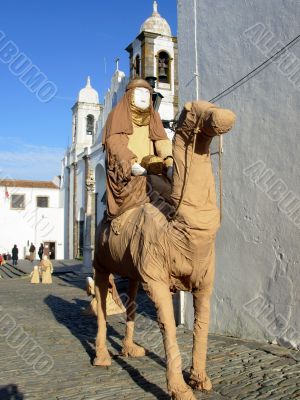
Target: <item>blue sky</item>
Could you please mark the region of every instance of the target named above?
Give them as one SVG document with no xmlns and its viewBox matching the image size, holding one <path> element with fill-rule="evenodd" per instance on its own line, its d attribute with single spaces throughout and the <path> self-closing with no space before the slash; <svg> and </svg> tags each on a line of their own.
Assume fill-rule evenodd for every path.
<svg viewBox="0 0 300 400">
<path fill-rule="evenodd" d="M 3 42 L 11 40 L 21 53 L 42 71 L 50 81 L 54 83 L 58 90 L 56 96 L 49 102 L 40 102 L 35 94 L 29 91 L 10 70 L 8 65 L 0 61 L 0 177 L 8 177 L 18 179 L 34 179 L 51 180 L 54 175 L 60 174 L 60 162 L 71 135 L 71 109 L 81 88 L 85 86 L 87 76 L 90 75 L 92 86 L 99 91 L 101 102 L 110 84 L 111 76 L 115 68 L 114 58 L 120 57 L 120 69 L 128 74 L 128 54 L 124 49 L 138 35 L 141 24 L 152 14 L 152 0 L 42 0 L 2 0 L 0 7 L 0 55 Z M 158 0 L 160 14 L 168 20 L 174 36 L 177 29 L 176 0 Z M 1 43 L 1 31 L 3 39 Z"/>
</svg>

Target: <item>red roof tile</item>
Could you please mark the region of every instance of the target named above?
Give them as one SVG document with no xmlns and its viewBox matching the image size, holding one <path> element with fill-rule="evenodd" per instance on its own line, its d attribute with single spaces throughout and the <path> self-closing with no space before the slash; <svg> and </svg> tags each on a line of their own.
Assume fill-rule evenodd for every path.
<svg viewBox="0 0 300 400">
<path fill-rule="evenodd" d="M 58 189 L 58 186 L 56 185 L 51 181 L 41 181 L 23 180 L 5 179 L 1 179 L 0 177 L 0 186 L 8 187 L 12 187 L 33 188 L 41 188 Z"/>
</svg>

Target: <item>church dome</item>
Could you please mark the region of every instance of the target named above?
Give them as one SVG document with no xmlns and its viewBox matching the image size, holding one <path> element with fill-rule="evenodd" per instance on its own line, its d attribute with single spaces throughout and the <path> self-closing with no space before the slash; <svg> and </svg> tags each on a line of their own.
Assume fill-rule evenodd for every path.
<svg viewBox="0 0 300 400">
<path fill-rule="evenodd" d="M 90 81 L 90 77 L 87 78 L 87 83 L 85 88 L 81 89 L 79 93 L 78 100 L 80 102 L 92 103 L 97 104 L 99 103 L 99 99 L 98 92 L 94 89 L 91 86 Z"/>
<path fill-rule="evenodd" d="M 158 12 L 158 6 L 156 1 L 154 1 L 153 6 L 153 12 L 152 16 L 147 19 L 143 24 L 140 29 L 140 33 L 144 31 L 147 32 L 156 33 L 165 36 L 172 36 L 170 25 L 168 23 Z"/>
</svg>

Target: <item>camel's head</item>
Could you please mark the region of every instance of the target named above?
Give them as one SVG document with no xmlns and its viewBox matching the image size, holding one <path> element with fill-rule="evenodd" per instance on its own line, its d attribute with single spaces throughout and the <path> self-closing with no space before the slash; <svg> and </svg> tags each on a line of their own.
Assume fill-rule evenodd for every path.
<svg viewBox="0 0 300 400">
<path fill-rule="evenodd" d="M 227 109 L 223 109 L 211 103 L 204 101 L 195 101 L 186 103 L 182 112 L 179 118 L 178 123 L 176 128 L 188 134 L 192 134 L 196 131 L 203 132 L 209 137 L 213 137 L 217 135 L 223 134 L 231 130 L 234 124 L 236 117 L 234 113 Z"/>
</svg>

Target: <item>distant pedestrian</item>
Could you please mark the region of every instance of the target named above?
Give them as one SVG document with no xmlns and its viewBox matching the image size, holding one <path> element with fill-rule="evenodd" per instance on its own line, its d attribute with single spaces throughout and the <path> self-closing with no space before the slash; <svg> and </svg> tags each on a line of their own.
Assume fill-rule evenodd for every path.
<svg viewBox="0 0 300 400">
<path fill-rule="evenodd" d="M 30 261 L 33 262 L 35 258 L 35 247 L 31 241 L 31 245 L 29 249 L 30 255 Z"/>
<path fill-rule="evenodd" d="M 44 248 L 43 243 L 41 243 L 39 248 L 38 251 L 38 255 L 40 259 L 40 261 L 42 260 L 43 252 L 44 252 Z"/>
<path fill-rule="evenodd" d="M 18 251 L 19 251 L 16 244 L 15 244 L 12 250 L 12 255 L 13 265 L 17 265 L 18 263 L 17 264 L 18 258 Z"/>
</svg>

